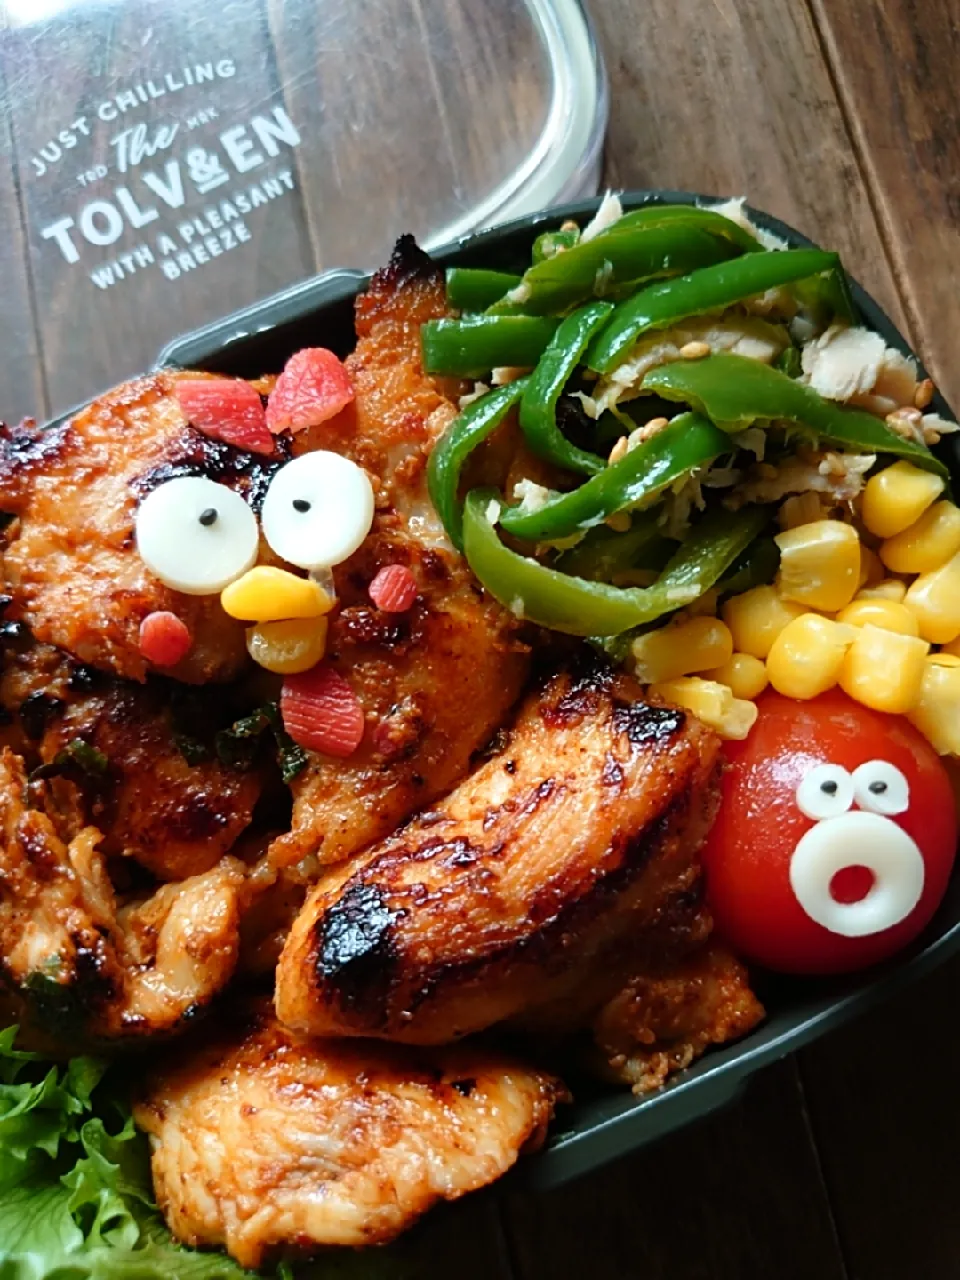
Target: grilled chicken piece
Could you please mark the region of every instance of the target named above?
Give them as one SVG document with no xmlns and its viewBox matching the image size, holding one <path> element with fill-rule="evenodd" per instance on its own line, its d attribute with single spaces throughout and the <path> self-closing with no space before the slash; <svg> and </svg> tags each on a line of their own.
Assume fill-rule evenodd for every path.
<svg viewBox="0 0 960 1280">
<path fill-rule="evenodd" d="M 150 669 L 139 648 L 139 625 L 154 610 L 171 610 L 188 625 L 194 645 L 185 660 L 166 673 L 191 683 L 231 679 L 247 661 L 243 626 L 223 613 L 218 596 L 187 596 L 163 586 L 139 559 L 134 542 L 134 518 L 139 500 L 162 481 L 182 475 L 204 475 L 249 494 L 254 503 L 283 457 L 272 459 L 241 451 L 204 436 L 188 425 L 174 393 L 177 374 L 159 373 L 120 385 L 62 424 L 46 429 L 29 424 L 3 429 L 0 435 L 0 510 L 19 517 L 6 528 L 3 555 L 7 592 L 14 597 L 8 617 L 24 619 L 38 640 L 58 646 L 82 662 L 140 682 Z"/>
<path fill-rule="evenodd" d="M 712 1045 L 720 1044 L 746 1034 L 764 1017 L 764 1009 L 750 988 L 746 968 L 721 946 L 707 946 L 677 966 L 655 965 L 646 973 L 631 980 L 599 1013 L 592 1027 L 604 1074 L 613 1080 L 631 1085 L 634 1093 L 644 1093 L 660 1086 L 671 1073 L 686 1067 Z"/>
<path fill-rule="evenodd" d="M 391 1240 L 436 1202 L 455 1199 L 496 1179 L 514 1163 L 519 1153 L 540 1146 L 556 1102 L 566 1096 L 558 1081 L 494 1051 L 468 1044 L 426 1053 L 393 1046 L 337 1042 L 297 1042 L 261 1008 L 252 1027 L 236 1038 L 220 1038 L 191 1055 L 190 1062 L 159 1069 L 135 1111 L 136 1122 L 150 1134 L 156 1197 L 176 1238 L 192 1245 L 224 1245 L 243 1266 L 256 1267 L 281 1246 L 307 1251 L 326 1245 L 368 1245 Z"/>
<path fill-rule="evenodd" d="M 331 621 L 326 656 L 356 690 L 371 725 L 358 751 L 346 761 L 315 755 L 293 784 L 294 804 L 292 831 L 273 846 L 272 859 L 283 867 L 315 853 L 323 864 L 336 862 L 389 833 L 411 813 L 447 791 L 466 772 L 472 753 L 485 744 L 518 696 L 528 669 L 527 649 L 517 640 L 518 620 L 481 592 L 464 560 L 450 546 L 426 493 L 425 468 L 431 447 L 458 411 L 439 385 L 421 372 L 420 325 L 446 312 L 443 275 L 408 237 L 400 241 L 389 266 L 377 274 L 356 305 L 357 348 L 346 361 L 356 392 L 356 402 L 331 421 L 294 437 L 294 450 L 332 449 L 363 465 L 379 485 L 373 531 L 356 555 L 334 572 L 343 608 Z M 420 597 L 407 615 L 385 614 L 371 606 L 367 587 L 379 568 L 395 562 L 410 566 L 420 586 Z"/>
<path fill-rule="evenodd" d="M 713 812 L 717 737 L 681 711 L 646 704 L 633 681 L 589 660 L 575 674 L 560 673 L 526 700 L 505 748 L 478 769 L 443 801 L 346 867 L 334 869 L 315 886 L 287 941 L 278 970 L 277 1007 L 280 1018 L 297 1031 L 320 1035 L 365 1035 L 425 1044 L 447 1041 L 541 1007 L 570 999 L 587 983 L 597 1004 L 613 995 L 616 985 L 603 989 L 602 974 L 616 984 L 626 946 L 696 874 L 695 854 Z"/>
<path fill-rule="evenodd" d="M 95 825 L 102 833 L 100 852 L 109 857 L 131 857 L 161 880 L 178 880 L 210 870 L 229 852 L 250 821 L 262 787 L 259 773 L 228 768 L 213 753 L 191 765 L 178 745 L 170 704 L 173 686 L 155 679 L 143 686 L 122 682 L 77 664 L 50 646 L 30 645 L 20 652 L 8 653 L 0 680 L 0 704 L 19 731 L 14 748 L 50 768 L 79 740 L 103 754 L 107 766 L 102 774 L 70 766 L 64 776 L 49 779 L 48 786 L 59 836 L 67 842 L 84 826 Z M 194 720 L 208 711 L 208 723 L 217 723 L 217 712 L 200 692 L 191 695 L 200 704 Z"/>
<path fill-rule="evenodd" d="M 60 1034 L 102 1039 L 167 1032 L 188 1020 L 221 989 L 234 971 L 239 945 L 239 896 L 244 874 L 239 863 L 226 857 L 215 868 L 177 884 L 164 885 L 148 900 L 119 907 L 100 850 L 100 831 L 87 826 L 66 846 L 46 813 L 28 806 L 27 780 L 22 760 L 7 748 L 0 755 L 0 964 L 5 978 L 37 1010 L 38 1020 Z"/>
</svg>

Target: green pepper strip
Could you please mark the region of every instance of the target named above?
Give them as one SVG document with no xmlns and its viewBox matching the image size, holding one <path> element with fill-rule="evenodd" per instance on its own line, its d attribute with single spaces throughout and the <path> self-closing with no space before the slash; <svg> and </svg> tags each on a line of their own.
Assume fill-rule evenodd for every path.
<svg viewBox="0 0 960 1280">
<path fill-rule="evenodd" d="M 428 491 L 432 502 L 449 537 L 458 550 L 463 550 L 463 515 L 458 493 L 461 473 L 469 454 L 496 430 L 510 409 L 520 400 L 529 380 L 525 378 L 493 390 L 472 403 L 451 423 L 430 454 L 427 470 Z"/>
<path fill-rule="evenodd" d="M 464 546 L 467 559 L 478 579 L 495 598 L 525 618 L 541 626 L 579 636 L 612 636 L 652 621 L 695 600 L 718 579 L 769 518 L 769 509 L 752 507 L 733 514 L 723 511 L 702 521 L 670 561 L 657 582 L 647 588 L 620 588 L 567 575 L 513 552 L 500 541 L 487 513 L 491 503 L 500 504 L 494 490 L 473 490 L 467 497 L 464 515 Z"/>
<path fill-rule="evenodd" d="M 533 373 L 521 401 L 519 414 L 520 426 L 533 454 L 567 469 L 593 476 L 605 469 L 605 460 L 570 443 L 558 428 L 556 417 L 557 402 L 567 382 L 577 366 L 590 340 L 607 321 L 614 308 L 612 303 L 595 302 L 587 304 L 563 320 Z"/>
<path fill-rule="evenodd" d="M 521 277 L 514 274 L 484 269 L 453 267 L 446 270 L 446 287 L 447 299 L 450 305 L 464 312 L 478 312 L 483 311 L 520 283 Z"/>
<path fill-rule="evenodd" d="M 667 275 L 677 275 L 736 255 L 741 251 L 728 240 L 679 220 L 662 224 L 630 226 L 618 231 L 618 223 L 593 238 L 528 268 L 519 287 L 489 309 L 490 314 L 543 314 L 557 312 L 597 295 L 599 290 L 610 291 L 618 284 Z"/>
<path fill-rule="evenodd" d="M 625 213 L 609 230 L 622 229 L 635 226 L 661 225 L 668 222 L 683 223 L 688 226 L 709 231 L 726 239 L 745 252 L 763 251 L 764 247 L 754 234 L 731 219 L 710 209 L 689 205 L 649 205 Z"/>
<path fill-rule="evenodd" d="M 767 585 L 773 582 L 779 567 L 780 557 L 779 549 L 773 537 L 762 537 L 757 539 L 716 584 L 719 591 L 725 595 L 741 594 L 758 586 Z"/>
<path fill-rule="evenodd" d="M 662 569 L 676 544 L 665 538 L 659 523 L 659 511 L 654 510 L 637 516 L 629 530 L 621 533 L 603 525 L 591 530 L 578 545 L 560 556 L 555 567 L 567 574 L 591 580 L 609 580 L 618 574 L 631 569 Z"/>
<path fill-rule="evenodd" d="M 557 329 L 559 321 L 549 317 L 510 315 L 479 315 L 456 319 L 442 319 L 425 323 L 421 329 L 421 343 L 423 366 L 426 372 L 453 376 L 479 378 L 498 366 L 534 367 Z"/>
<path fill-rule="evenodd" d="M 688 275 L 652 285 L 617 306 L 608 323 L 592 342 L 585 359 L 587 366 L 601 374 L 608 374 L 625 356 L 638 338 L 647 331 L 672 325 L 691 316 L 720 311 L 738 302 L 797 280 L 816 275 L 839 265 L 837 254 L 811 249 L 800 249 L 777 252 L 755 253 L 700 269 Z"/>
<path fill-rule="evenodd" d="M 554 257 L 559 252 L 567 250 L 577 244 L 580 234 L 579 229 L 571 229 L 546 232 L 537 237 L 532 247 L 532 261 L 534 265 Z"/>
<path fill-rule="evenodd" d="M 686 402 L 724 430 L 734 432 L 750 426 L 756 420 L 784 419 L 834 445 L 874 453 L 890 454 L 909 459 L 921 468 L 948 477 L 948 470 L 924 445 L 904 439 L 871 414 L 833 404 L 806 385 L 759 361 L 723 352 L 697 360 L 675 362 L 651 370 L 643 380 L 642 389 L 652 391 L 669 400 Z"/>
<path fill-rule="evenodd" d="M 532 540 L 552 540 L 591 528 L 613 513 L 648 500 L 685 475 L 731 449 L 730 438 L 697 414 L 687 413 L 679 416 L 650 439 L 574 490 L 549 501 L 536 511 L 523 513 L 519 507 L 504 509 L 501 519 L 502 528 L 511 535 Z"/>
</svg>

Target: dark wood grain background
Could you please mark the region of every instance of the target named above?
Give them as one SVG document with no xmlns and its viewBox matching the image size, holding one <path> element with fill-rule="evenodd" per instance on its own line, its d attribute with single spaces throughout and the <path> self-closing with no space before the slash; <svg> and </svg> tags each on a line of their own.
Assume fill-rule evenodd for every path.
<svg viewBox="0 0 960 1280">
<path fill-rule="evenodd" d="M 0 117 L 0 224 L 4 289 L 0 324 L 0 410 L 8 419 L 58 409 L 154 356 L 157 313 L 171 332 L 214 317 L 329 264 L 356 265 L 355 244 L 385 246 L 398 227 L 419 229 L 425 204 L 446 201 L 450 215 L 487 181 L 490 156 L 508 154 L 546 108 L 525 68 L 531 54 L 508 15 L 494 20 L 476 0 L 352 1 L 353 23 L 330 30 L 321 3 L 294 11 L 280 0 L 241 0 L 197 6 L 184 0 L 131 0 L 123 6 L 92 7 L 45 44 L 25 28 L 0 29 L 0 67 L 8 111 Z M 878 1011 L 756 1079 L 740 1103 L 687 1132 L 554 1193 L 487 1193 L 434 1215 L 404 1248 L 414 1274 L 429 1280 L 572 1280 L 592 1273 L 606 1280 L 943 1280 L 960 1275 L 960 1105 L 959 962 Z M 684 188 L 720 194 L 741 194 L 842 254 L 847 265 L 911 337 L 949 400 L 960 407 L 960 93 L 960 2 L 949 0 L 594 0 L 591 9 L 610 74 L 612 107 L 604 177 L 612 186 Z M 250 104 L 282 94 L 294 117 L 319 131 L 330 125 L 319 104 L 334 99 L 362 134 L 374 109 L 399 117 L 411 94 L 430 103 L 412 171 L 373 170 L 347 148 L 336 171 L 311 169 L 298 154 L 298 184 L 283 217 L 259 220 L 252 245 L 204 274 L 202 290 L 117 290 L 109 305 L 24 242 L 26 231 L 45 217 L 49 189 L 27 170 L 26 156 L 101 84 L 130 75 L 148 33 L 175 63 L 201 56 L 227 19 L 249 31 L 244 74 L 217 93 Z M 456 101 L 480 114 L 472 145 L 458 150 L 448 114 Z M 400 75 L 400 53 L 413 41 L 429 54 Z M 32 91 L 38 106 L 27 115 L 10 106 L 18 91 Z M 358 77 L 374 78 L 374 93 L 358 93 Z M 499 91 L 488 91 L 494 65 L 501 68 Z"/>
</svg>

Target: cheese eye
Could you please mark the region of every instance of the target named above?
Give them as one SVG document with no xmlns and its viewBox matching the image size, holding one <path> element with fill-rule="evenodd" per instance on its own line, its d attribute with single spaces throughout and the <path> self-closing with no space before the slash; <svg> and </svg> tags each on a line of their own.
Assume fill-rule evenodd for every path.
<svg viewBox="0 0 960 1280">
<path fill-rule="evenodd" d="M 135 523 L 137 547 L 141 558 L 151 572 L 165 585 L 186 594 L 197 595 L 217 594 L 256 562 L 259 546 L 259 533 L 256 518 L 241 496 L 226 487 L 203 477 L 180 477 L 160 485 L 145 498 L 138 509 Z"/>
<path fill-rule="evenodd" d="M 276 473 L 265 495 L 261 516 L 264 535 L 271 549 L 284 560 L 303 569 L 312 570 L 339 564 L 355 552 L 370 531 L 374 512 L 374 498 L 371 483 L 365 471 L 350 460 L 330 451 L 316 451 L 291 460 Z"/>
<path fill-rule="evenodd" d="M 887 761 L 878 759 L 861 764 L 853 773 L 853 782 L 857 803 L 861 809 L 889 816 L 905 812 L 909 807 L 909 787 L 906 778 L 898 768 Z"/>
<path fill-rule="evenodd" d="M 816 821 L 838 816 L 850 809 L 854 798 L 854 787 L 853 780 L 847 770 L 835 764 L 826 763 L 816 765 L 805 774 L 797 788 L 796 797 L 797 806 L 804 815 Z"/>
</svg>

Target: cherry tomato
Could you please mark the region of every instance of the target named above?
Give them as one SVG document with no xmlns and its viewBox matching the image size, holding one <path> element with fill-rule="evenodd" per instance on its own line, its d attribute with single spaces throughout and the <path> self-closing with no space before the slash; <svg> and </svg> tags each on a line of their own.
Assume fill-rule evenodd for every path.
<svg viewBox="0 0 960 1280">
<path fill-rule="evenodd" d="M 740 955 L 777 971 L 811 974 L 844 972 L 871 965 L 901 949 L 923 930 L 945 893 L 957 847 L 957 813 L 948 775 L 934 749 L 904 718 L 872 711 L 835 690 L 803 703 L 768 691 L 757 700 L 759 718 L 746 741 L 726 743 L 721 805 L 704 850 L 707 896 L 719 931 Z"/>
</svg>

